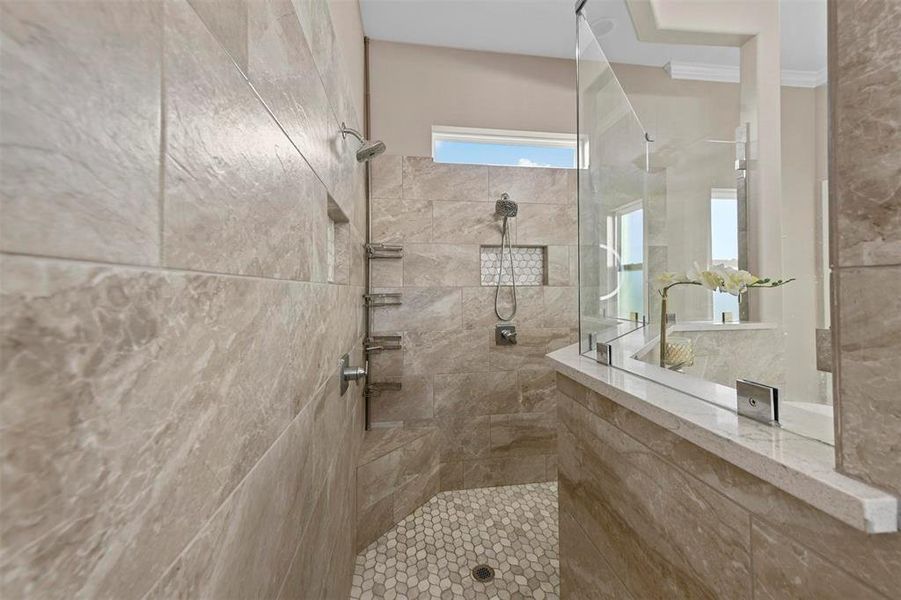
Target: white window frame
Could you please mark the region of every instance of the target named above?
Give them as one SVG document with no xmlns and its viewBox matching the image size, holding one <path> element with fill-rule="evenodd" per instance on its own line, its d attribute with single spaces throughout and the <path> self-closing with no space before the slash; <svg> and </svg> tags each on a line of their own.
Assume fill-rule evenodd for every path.
<svg viewBox="0 0 901 600">
<path fill-rule="evenodd" d="M 588 157 L 588 147 L 587 138 L 583 137 L 580 148 L 576 148 L 580 138 L 575 134 L 544 132 L 477 128 L 446 126 L 432 126 L 432 157 L 434 161 L 437 154 L 437 143 L 443 141 L 507 145 L 533 146 L 579 150 L 577 154 L 578 160 L 583 164 L 587 165 Z M 512 166 L 510 165 L 493 165 L 497 166 Z M 561 168 L 576 168 L 572 167 L 558 167 Z"/>
<path fill-rule="evenodd" d="M 640 315 L 646 314 L 648 305 L 648 299 L 645 291 L 647 287 L 647 277 L 645 249 L 646 251 L 645 237 L 646 231 L 645 226 L 644 201 L 640 199 L 623 205 L 615 209 L 613 215 L 613 244 L 619 264 L 616 268 L 618 279 L 621 272 L 638 270 L 642 270 L 642 304 Z M 622 239 L 622 218 L 626 215 L 639 210 L 642 210 L 642 261 L 638 263 L 625 263 L 623 258 Z M 619 298 L 617 294 L 617 316 L 619 316 Z M 641 265 L 640 269 L 634 268 L 635 265 Z M 627 264 L 633 268 L 626 269 Z M 618 282 L 617 290 L 620 287 Z"/>
</svg>

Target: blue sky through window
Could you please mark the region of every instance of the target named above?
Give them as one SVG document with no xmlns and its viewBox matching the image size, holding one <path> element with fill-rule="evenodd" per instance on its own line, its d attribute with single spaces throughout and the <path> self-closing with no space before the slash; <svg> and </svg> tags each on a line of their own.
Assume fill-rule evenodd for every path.
<svg viewBox="0 0 901 600">
<path fill-rule="evenodd" d="M 463 164 L 476 164 L 510 166 L 568 168 L 576 168 L 576 149 L 535 145 L 481 143 L 446 140 L 435 141 L 434 158 L 436 162 Z"/>
<path fill-rule="evenodd" d="M 730 266 L 737 267 L 738 251 L 738 207 L 737 198 L 711 197 L 711 263 L 716 264 L 725 264 Z M 739 307 L 738 298 L 727 293 L 713 292 L 713 320 L 719 320 L 723 312 L 731 312 L 733 319 L 738 319 Z"/>
</svg>

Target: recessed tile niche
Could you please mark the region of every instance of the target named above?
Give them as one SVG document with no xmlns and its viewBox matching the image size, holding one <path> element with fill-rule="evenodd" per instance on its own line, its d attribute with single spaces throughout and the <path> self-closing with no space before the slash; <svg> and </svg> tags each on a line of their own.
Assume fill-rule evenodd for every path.
<svg viewBox="0 0 901 600">
<path fill-rule="evenodd" d="M 480 280 L 482 286 L 493 286 L 497 284 L 499 269 L 501 273 L 501 285 L 511 285 L 514 281 L 510 274 L 515 275 L 515 283 L 519 286 L 540 286 L 546 283 L 546 246 L 512 246 L 513 269 L 511 274 L 511 267 L 510 258 L 506 251 L 502 254 L 500 246 L 480 246 Z"/>
<path fill-rule="evenodd" d="M 348 282 L 350 267 L 350 224 L 348 218 L 332 198 L 328 196 L 327 205 L 327 211 L 328 217 L 326 226 L 327 280 L 330 283 L 346 284 Z"/>
</svg>

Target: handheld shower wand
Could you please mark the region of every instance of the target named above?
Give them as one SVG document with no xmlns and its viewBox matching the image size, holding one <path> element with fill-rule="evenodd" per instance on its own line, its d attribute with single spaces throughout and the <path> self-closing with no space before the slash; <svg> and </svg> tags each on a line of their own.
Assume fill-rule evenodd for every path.
<svg viewBox="0 0 901 600">
<path fill-rule="evenodd" d="M 496 215 L 503 217 L 501 240 L 501 248 L 497 282 L 496 286 L 494 310 L 497 317 L 500 321 L 509 321 L 513 319 L 517 310 L 517 299 L 514 268 L 512 241 L 510 237 L 509 219 L 515 217 L 518 212 L 518 206 L 516 202 L 512 201 L 507 193 L 503 193 L 496 203 Z M 510 272 L 510 278 L 512 289 L 512 309 L 508 317 L 502 316 L 499 309 L 499 297 L 504 269 L 504 261 L 505 249 L 509 256 Z"/>
</svg>

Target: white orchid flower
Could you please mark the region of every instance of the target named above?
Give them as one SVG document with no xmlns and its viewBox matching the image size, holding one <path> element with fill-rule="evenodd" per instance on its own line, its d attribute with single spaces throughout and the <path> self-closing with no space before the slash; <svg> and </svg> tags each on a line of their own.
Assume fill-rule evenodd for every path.
<svg viewBox="0 0 901 600">
<path fill-rule="evenodd" d="M 723 280 L 719 274 L 709 270 L 699 272 L 698 280 L 704 288 L 713 291 L 717 291 L 723 284 Z"/>
<path fill-rule="evenodd" d="M 734 296 L 738 296 L 747 290 L 747 285 L 738 271 L 737 271 L 727 273 L 724 279 L 724 285 L 722 290 Z"/>
<path fill-rule="evenodd" d="M 692 281 L 700 283 L 700 273 L 703 271 L 697 262 L 693 262 L 693 267 L 689 269 L 686 275 L 689 281 Z"/>
<path fill-rule="evenodd" d="M 737 273 L 741 280 L 746 286 L 754 284 L 761 280 L 760 278 L 744 270 L 738 270 Z"/>
</svg>

